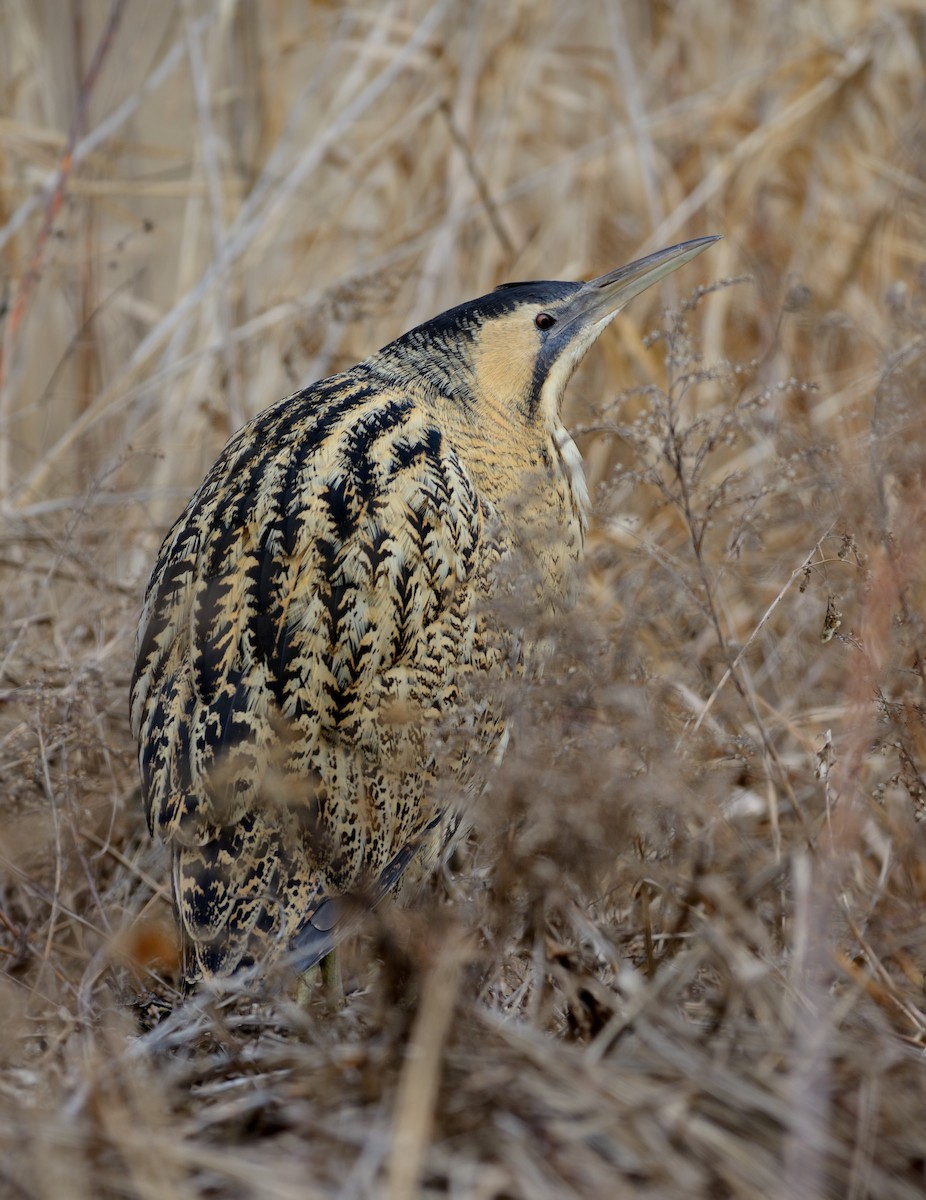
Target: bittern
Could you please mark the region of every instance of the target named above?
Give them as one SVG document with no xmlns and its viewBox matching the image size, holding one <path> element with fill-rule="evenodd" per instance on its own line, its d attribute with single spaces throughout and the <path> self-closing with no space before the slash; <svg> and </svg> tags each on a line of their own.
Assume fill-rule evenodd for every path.
<svg viewBox="0 0 926 1200">
<path fill-rule="evenodd" d="M 331 951 L 348 928 L 352 903 L 375 904 L 401 881 L 422 875 L 439 860 L 506 738 L 505 684 L 522 674 L 531 652 L 528 626 L 511 628 L 511 600 L 552 610 L 568 603 L 583 542 L 588 500 L 579 453 L 560 420 L 561 401 L 572 372 L 602 331 L 630 299 L 698 254 L 716 239 L 707 236 L 659 251 L 589 282 L 510 283 L 419 325 L 356 366 L 271 405 L 237 432 L 164 540 L 145 595 L 130 702 L 148 824 L 170 846 L 187 984 L 281 957 L 303 972 Z M 508 618 L 492 602 L 503 590 L 508 598 Z"/>
</svg>

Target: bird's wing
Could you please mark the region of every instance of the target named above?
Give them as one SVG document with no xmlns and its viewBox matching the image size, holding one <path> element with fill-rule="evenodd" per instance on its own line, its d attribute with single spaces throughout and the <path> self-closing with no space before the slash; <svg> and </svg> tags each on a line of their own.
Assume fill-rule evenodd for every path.
<svg viewBox="0 0 926 1200">
<path fill-rule="evenodd" d="M 329 835 L 343 824 L 355 858 L 369 860 L 371 839 L 380 838 L 379 856 L 367 863 L 380 872 L 409 844 L 435 814 L 409 811 L 394 829 L 356 829 L 355 813 L 337 813 L 339 770 L 347 794 L 353 783 L 338 755 L 373 761 L 395 751 L 395 738 L 376 717 L 385 703 L 421 709 L 455 693 L 451 667 L 471 620 L 468 593 L 479 568 L 483 515 L 471 479 L 436 424 L 413 400 L 348 375 L 268 409 L 234 438 L 165 541 L 145 599 L 132 694 L 132 722 L 138 736 L 149 826 L 167 839 L 193 848 L 235 831 L 235 851 L 212 858 L 247 876 L 255 893 L 270 886 L 266 863 L 255 873 L 241 844 L 242 822 L 252 821 L 274 770 L 303 789 L 320 786 L 328 811 L 321 819 Z M 199 904 L 197 936 L 215 936 L 228 923 L 233 881 L 221 880 Z"/>
</svg>

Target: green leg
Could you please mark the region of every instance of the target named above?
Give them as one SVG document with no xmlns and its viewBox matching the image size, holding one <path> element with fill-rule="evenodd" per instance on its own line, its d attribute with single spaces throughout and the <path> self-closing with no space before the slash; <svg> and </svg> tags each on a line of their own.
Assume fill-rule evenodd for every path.
<svg viewBox="0 0 926 1200">
<path fill-rule="evenodd" d="M 331 950 L 317 965 L 310 968 L 300 976 L 297 991 L 297 1003 L 303 1007 L 308 1007 L 317 980 L 321 979 L 325 999 L 330 1007 L 337 1008 L 343 1004 L 344 996 L 340 959 L 337 950 Z"/>
<path fill-rule="evenodd" d="M 319 969 L 328 1002 L 334 1007 L 340 1007 L 344 1001 L 344 995 L 340 956 L 337 949 L 331 951 L 324 957 L 319 965 Z"/>
</svg>

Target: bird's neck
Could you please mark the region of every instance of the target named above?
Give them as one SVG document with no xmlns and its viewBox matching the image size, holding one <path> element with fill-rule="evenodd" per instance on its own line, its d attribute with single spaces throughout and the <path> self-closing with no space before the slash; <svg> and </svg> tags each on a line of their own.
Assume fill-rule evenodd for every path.
<svg viewBox="0 0 926 1200">
<path fill-rule="evenodd" d="M 551 566 L 550 588 L 561 592 L 561 576 L 570 572 L 582 549 L 589 503 L 581 456 L 558 415 L 558 406 L 548 405 L 531 413 L 516 399 L 486 386 L 476 391 L 471 373 L 462 368 L 456 375 L 432 364 L 429 370 L 406 371 L 407 347 L 395 362 L 389 347 L 369 362 L 392 386 L 407 391 L 421 409 L 428 413 L 469 474 L 479 496 L 521 545 L 548 545 L 559 547 L 547 558 Z"/>
<path fill-rule="evenodd" d="M 509 406 L 494 404 L 482 394 L 478 409 L 464 409 L 447 404 L 441 405 L 441 428 L 461 459 L 489 513 L 489 518 L 508 531 L 502 540 L 528 555 L 519 569 L 537 582 L 537 599 L 545 606 L 559 607 L 573 595 L 576 562 L 582 551 L 588 511 L 588 495 L 581 458 L 574 442 L 559 419 L 527 421 Z"/>
</svg>

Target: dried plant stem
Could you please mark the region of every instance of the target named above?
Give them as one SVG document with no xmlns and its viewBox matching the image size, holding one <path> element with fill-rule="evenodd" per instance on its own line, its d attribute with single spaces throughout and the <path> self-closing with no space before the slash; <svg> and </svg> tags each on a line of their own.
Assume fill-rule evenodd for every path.
<svg viewBox="0 0 926 1200">
<path fill-rule="evenodd" d="M 420 1183 L 426 1152 L 432 1129 L 444 1047 L 455 1011 L 455 1000 L 461 971 L 472 951 L 465 941 L 454 935 L 442 945 L 436 963 L 424 981 L 421 1000 L 412 1029 L 397 1093 L 391 1155 L 388 1170 L 388 1193 L 392 1200 L 402 1200 L 416 1194 Z"/>
<path fill-rule="evenodd" d="M 810 553 L 804 559 L 799 567 L 794 569 L 788 579 L 778 592 L 753 629 L 749 636 L 740 648 L 732 662 L 728 665 L 720 679 L 704 703 L 691 730 L 691 734 L 697 734 L 719 694 L 736 670 L 738 665 L 793 584 L 804 575 L 821 551 L 822 543 L 832 534 L 829 527 L 817 541 Z"/>
<path fill-rule="evenodd" d="M 16 368 L 17 347 L 28 308 L 41 274 L 42 261 L 57 217 L 61 210 L 74 163 L 74 151 L 85 121 L 88 104 L 106 57 L 114 41 L 127 0 L 112 0 L 109 13 L 89 67 L 79 88 L 73 118 L 52 190 L 47 202 L 43 221 L 34 243 L 30 258 L 18 286 L 5 327 L 0 355 L 0 506 L 7 506 L 11 492 L 13 444 L 10 437 L 13 398 L 12 385 Z"/>
</svg>

